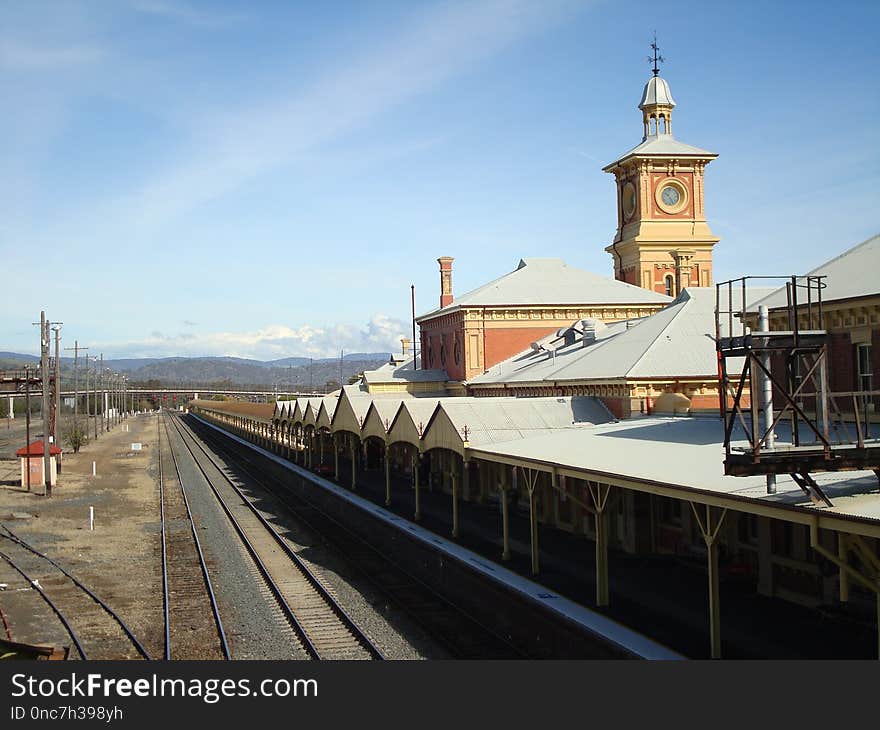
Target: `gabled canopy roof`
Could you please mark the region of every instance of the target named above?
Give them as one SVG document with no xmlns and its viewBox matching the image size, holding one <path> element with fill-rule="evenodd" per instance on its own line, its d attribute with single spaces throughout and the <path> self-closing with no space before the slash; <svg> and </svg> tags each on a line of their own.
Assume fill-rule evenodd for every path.
<svg viewBox="0 0 880 730">
<path fill-rule="evenodd" d="M 359 435 L 366 418 L 368 410 L 373 402 L 383 400 L 395 407 L 403 400 L 412 399 L 411 395 L 405 392 L 382 394 L 370 394 L 356 385 L 348 385 L 343 387 L 342 392 L 333 415 L 331 426 L 333 431 L 348 431 Z"/>
<path fill-rule="evenodd" d="M 402 399 L 376 398 L 370 405 L 364 420 L 361 437 L 365 439 L 370 436 L 374 436 L 384 440 L 401 404 Z"/>
<path fill-rule="evenodd" d="M 318 397 L 313 397 L 307 399 L 303 414 L 303 426 L 310 425 L 315 426 L 319 409 L 321 405 L 322 399 Z"/>
<path fill-rule="evenodd" d="M 508 441 L 558 430 L 582 427 L 613 420 L 612 414 L 596 399 L 591 397 L 569 397 L 499 398 L 462 397 L 443 399 L 434 413 L 423 434 L 423 447 L 426 451 L 435 448 L 444 448 L 463 453 L 465 443 L 476 445 Z"/>
<path fill-rule="evenodd" d="M 408 399 L 401 402 L 388 430 L 388 443 L 406 442 L 420 447 L 422 434 L 441 400 L 434 398 L 423 398 L 419 399 Z"/>
<path fill-rule="evenodd" d="M 321 404 L 319 408 L 316 420 L 316 428 L 321 429 L 330 429 L 334 412 L 338 403 L 339 396 L 326 396 L 321 399 Z"/>
<path fill-rule="evenodd" d="M 521 260 L 515 270 L 456 298 L 451 304 L 417 318 L 417 322 L 463 307 L 532 305 L 549 307 L 564 306 L 664 304 L 672 300 L 667 296 L 587 271 L 569 266 L 560 258 L 526 258 Z"/>
</svg>

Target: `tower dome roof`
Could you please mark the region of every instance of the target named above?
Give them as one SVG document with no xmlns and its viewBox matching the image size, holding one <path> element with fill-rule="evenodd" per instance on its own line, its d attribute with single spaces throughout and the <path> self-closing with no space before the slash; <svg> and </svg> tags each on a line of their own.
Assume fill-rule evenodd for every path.
<svg viewBox="0 0 880 730">
<path fill-rule="evenodd" d="M 664 105 L 671 108 L 676 105 L 672 97 L 669 85 L 667 81 L 658 75 L 654 75 L 645 85 L 639 108 L 643 110 L 647 107 L 659 105 Z"/>
</svg>

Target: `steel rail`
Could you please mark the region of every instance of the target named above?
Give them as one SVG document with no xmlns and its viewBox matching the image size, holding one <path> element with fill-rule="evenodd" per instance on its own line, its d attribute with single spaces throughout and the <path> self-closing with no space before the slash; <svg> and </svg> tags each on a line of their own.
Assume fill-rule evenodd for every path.
<svg viewBox="0 0 880 730">
<path fill-rule="evenodd" d="M 170 618 L 168 580 L 166 534 L 164 488 L 160 420 L 161 416 L 157 414 L 157 441 L 159 480 L 160 510 L 161 538 L 161 558 L 163 598 L 164 642 L 163 659 L 171 660 Z"/>
<path fill-rule="evenodd" d="M 509 649 L 520 658 L 528 658 L 527 654 L 505 637 L 488 627 L 422 581 L 389 561 L 382 553 L 333 517 L 329 515 L 306 499 L 297 495 L 291 495 L 282 481 L 274 475 L 268 473 L 263 475 L 278 486 L 277 490 L 266 486 L 269 492 L 283 503 L 295 518 L 318 535 L 324 536 L 324 532 L 301 513 L 303 509 L 292 503 L 292 500 L 299 502 L 325 520 L 333 524 L 337 530 L 385 563 L 392 569 L 403 575 L 435 599 L 440 604 L 444 605 L 479 627 Z M 407 608 L 406 602 L 396 598 L 393 593 L 379 583 L 363 568 L 356 563 L 351 564 L 370 581 L 372 585 L 409 615 L 427 631 L 432 634 L 430 626 L 412 615 L 412 610 Z M 206 440 L 211 443 L 212 447 L 236 460 L 242 472 L 252 479 L 266 485 L 252 470 L 242 465 L 247 459 L 234 451 L 212 433 Z M 442 644 L 455 656 L 460 653 L 457 647 L 441 637 L 434 636 L 435 640 Z M 334 541 L 329 539 L 331 546 Z"/>
<path fill-rule="evenodd" d="M 153 659 L 131 630 L 111 607 L 68 571 L 51 558 L 37 550 L 25 541 L 16 535 L 5 525 L 0 524 L 3 530 L 9 534 L 0 536 L 12 541 L 46 561 L 56 568 L 82 590 L 116 621 L 122 630 L 144 659 L 149 660 Z"/>
<path fill-rule="evenodd" d="M 249 508 L 287 556 L 291 559 L 302 572 L 309 583 L 319 594 L 343 624 L 370 655 L 374 659 L 384 659 L 382 652 L 349 615 L 338 601 L 331 595 L 316 574 L 290 546 L 274 527 L 259 511 L 236 484 L 229 478 L 207 450 L 198 441 L 188 427 L 175 418 L 174 421 L 179 430 L 182 428 L 188 432 L 189 437 L 211 463 L 223 476 L 235 492 Z"/>
<path fill-rule="evenodd" d="M 204 578 L 212 609 L 224 658 L 228 660 L 231 659 L 231 653 L 229 648 L 226 634 L 220 614 L 218 602 L 215 595 L 204 555 L 194 522 L 188 498 L 177 459 L 172 446 L 167 421 L 163 418 L 166 436 L 184 503 L 199 561 L 202 574 Z"/>
<path fill-rule="evenodd" d="M 265 581 L 307 652 L 312 659 L 319 659 L 320 655 L 295 613 L 285 599 L 278 585 L 272 578 L 267 568 L 257 553 L 256 549 L 248 538 L 240 524 L 233 514 L 231 509 L 213 482 L 184 437 L 179 426 L 175 421 L 175 427 L 181 436 L 181 440 L 189 451 L 193 459 L 221 506 Z"/>
<path fill-rule="evenodd" d="M 0 556 L 29 583 L 32 587 L 36 589 L 44 600 L 50 607 L 60 620 L 73 642 L 82 659 L 88 661 L 88 657 L 76 633 L 67 620 L 64 614 L 52 600 L 39 584 L 36 580 L 30 578 L 24 570 L 20 567 L 4 552 L 0 552 Z"/>
</svg>

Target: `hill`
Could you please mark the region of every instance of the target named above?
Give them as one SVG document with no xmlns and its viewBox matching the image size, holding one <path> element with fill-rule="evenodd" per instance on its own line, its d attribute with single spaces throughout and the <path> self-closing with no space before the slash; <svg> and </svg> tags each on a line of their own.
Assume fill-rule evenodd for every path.
<svg viewBox="0 0 880 730">
<path fill-rule="evenodd" d="M 270 361 L 263 361 L 230 357 L 191 357 L 104 359 L 105 367 L 126 374 L 132 383 L 149 383 L 153 385 L 196 385 L 261 386 L 271 388 L 307 390 L 322 390 L 329 381 L 334 389 L 338 383 L 346 383 L 350 377 L 366 369 L 373 369 L 388 361 L 389 355 L 385 353 L 364 353 L 361 357 L 345 356 L 341 362 L 338 358 L 316 359 L 293 357 Z M 16 369 L 39 362 L 38 356 L 0 351 L 0 369 Z M 69 382 L 73 377 L 73 358 L 61 357 L 62 380 Z M 84 358 L 79 358 L 80 378 L 84 377 Z"/>
</svg>

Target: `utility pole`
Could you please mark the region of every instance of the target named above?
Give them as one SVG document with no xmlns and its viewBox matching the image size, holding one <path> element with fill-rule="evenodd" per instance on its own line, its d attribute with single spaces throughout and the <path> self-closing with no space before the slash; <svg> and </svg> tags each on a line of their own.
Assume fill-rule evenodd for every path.
<svg viewBox="0 0 880 730">
<path fill-rule="evenodd" d="M 103 362 L 103 352 L 100 355 L 100 388 L 102 401 L 101 406 L 101 432 L 103 433 L 107 430 L 106 421 L 106 414 L 107 398 L 105 390 L 104 379 L 105 376 Z"/>
<path fill-rule="evenodd" d="M 85 362 L 85 399 L 86 419 L 85 434 L 88 435 L 90 422 L 89 422 L 91 413 L 90 404 L 89 377 L 89 359 L 86 355 Z"/>
<path fill-rule="evenodd" d="M 96 441 L 98 438 L 98 429 L 97 425 L 98 417 L 98 385 L 99 381 L 98 360 L 98 356 L 93 356 L 94 374 L 94 381 L 93 385 L 94 389 L 94 437 Z"/>
<path fill-rule="evenodd" d="M 46 318 L 45 311 L 41 311 L 41 320 L 40 324 L 41 336 L 41 367 L 42 401 L 43 440 L 44 496 L 51 496 L 51 473 L 49 432 L 50 428 L 50 409 L 51 411 L 49 388 L 49 348 L 50 344 L 49 323 Z"/>
<path fill-rule="evenodd" d="M 60 332 L 62 323 L 54 323 L 52 330 L 55 334 L 55 352 L 54 375 L 54 397 L 52 427 L 52 435 L 56 444 L 59 444 L 60 420 L 61 411 L 60 406 L 60 394 L 61 390 L 60 373 Z"/>
<path fill-rule="evenodd" d="M 25 387 L 26 409 L 26 439 L 27 489 L 29 493 L 31 489 L 31 466 L 29 449 L 30 445 L 30 419 L 31 415 L 30 408 L 30 398 L 31 384 L 30 369 L 26 365 L 25 370 L 26 389 Z"/>
<path fill-rule="evenodd" d="M 74 408 L 74 429 L 78 430 L 78 413 L 79 409 L 78 390 L 78 356 L 79 352 L 87 352 L 89 348 L 80 348 L 76 339 L 73 348 L 65 348 L 65 351 L 74 350 L 74 387 L 75 391 Z M 88 403 L 88 366 L 86 369 L 86 403 Z"/>
</svg>

